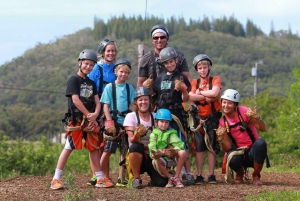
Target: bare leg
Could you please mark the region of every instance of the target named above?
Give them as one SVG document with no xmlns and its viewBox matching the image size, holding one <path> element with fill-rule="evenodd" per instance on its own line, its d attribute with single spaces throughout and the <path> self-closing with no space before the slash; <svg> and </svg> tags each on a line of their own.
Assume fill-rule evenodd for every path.
<svg viewBox="0 0 300 201">
<path fill-rule="evenodd" d="M 196 152 L 196 157 L 197 171 L 197 175 L 202 175 L 203 171 L 204 159 L 204 152 Z"/>
<path fill-rule="evenodd" d="M 133 153 L 129 153 L 129 155 L 130 165 L 135 179 L 136 178 L 140 178 L 140 169 L 142 162 L 143 157 L 142 154 L 135 152 Z"/>
</svg>

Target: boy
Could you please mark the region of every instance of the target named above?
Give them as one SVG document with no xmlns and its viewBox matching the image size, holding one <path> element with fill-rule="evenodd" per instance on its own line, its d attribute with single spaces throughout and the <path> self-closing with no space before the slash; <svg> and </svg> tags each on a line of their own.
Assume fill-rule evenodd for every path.
<svg viewBox="0 0 300 201">
<path fill-rule="evenodd" d="M 193 79 L 191 84 L 193 89 L 189 92 L 190 100 L 198 106 L 199 110 L 200 123 L 201 122 L 203 126 L 199 130 L 195 132 L 196 150 L 197 173 L 197 177 L 195 181 L 196 184 L 204 184 L 203 172 L 204 156 L 204 151 L 207 150 L 208 158 L 209 171 L 208 182 L 212 184 L 216 183 L 216 178 L 214 174 L 215 165 L 216 161 L 216 156 L 219 152 L 219 145 L 216 139 L 216 135 L 215 130 L 218 126 L 219 118 L 221 117 L 220 108 L 220 101 L 221 79 L 217 76 L 211 77 L 210 72 L 212 67 L 212 63 L 210 59 L 207 55 L 203 54 L 199 54 L 194 58 L 193 63 L 195 69 L 200 77 L 200 79 Z M 208 137 L 209 141 L 204 139 Z"/>
<path fill-rule="evenodd" d="M 92 70 L 94 65 L 97 61 L 97 56 L 95 52 L 88 49 L 86 49 L 80 52 L 78 60 L 79 69 L 76 75 L 71 76 L 67 83 L 66 96 L 68 99 L 68 112 L 65 119 L 64 118 L 67 139 L 66 140 L 65 146 L 59 157 L 53 180 L 51 182 L 51 189 L 58 189 L 62 188 L 62 182 L 59 180 L 68 158 L 74 149 L 82 149 L 82 137 L 90 139 L 85 141 L 84 146 L 89 150 L 90 154 L 91 162 L 95 168 L 95 173 L 98 179 L 100 179 L 99 175 L 100 171 L 99 154 L 97 145 L 98 133 L 100 128 L 96 120 L 99 114 L 100 106 L 99 97 L 98 97 L 95 83 L 88 78 L 87 75 Z M 89 122 L 87 127 L 86 122 Z"/>
<path fill-rule="evenodd" d="M 156 114 L 155 119 L 157 128 L 154 129 L 150 135 L 149 143 L 148 145 L 150 156 L 153 160 L 153 165 L 156 170 L 163 176 L 168 178 L 168 182 L 165 187 L 174 187 L 172 186 L 180 187 L 184 187 L 179 178 L 179 175 L 184 163 L 186 156 L 184 149 L 184 144 L 182 140 L 178 136 L 176 130 L 169 127 L 172 120 L 172 115 L 168 109 L 159 109 Z M 167 169 L 172 162 L 172 166 L 176 165 L 176 171 L 174 177 Z M 170 145 L 172 148 L 168 148 Z M 167 152 L 167 147 L 169 150 Z"/>
<path fill-rule="evenodd" d="M 106 134 L 103 136 L 106 138 L 104 144 L 104 151 L 102 155 L 100 163 L 103 174 L 101 179 L 97 181 L 96 187 L 113 187 L 114 185 L 109 178 L 109 159 L 111 154 L 116 152 L 117 147 L 119 142 L 119 137 L 125 137 L 123 125 L 125 115 L 130 112 L 129 108 L 132 103 L 134 99 L 134 90 L 133 86 L 126 83 L 126 81 L 130 73 L 131 69 L 131 65 L 129 61 L 124 58 L 120 58 L 115 65 L 115 73 L 117 77 L 116 81 L 108 84 L 106 86 L 101 97 L 100 101 L 103 105 L 103 108 L 106 120 L 104 121 L 105 131 Z M 126 143 L 125 141 L 126 139 L 128 144 L 128 139 L 127 138 L 120 143 Z M 127 152 L 127 150 L 121 150 L 120 148 L 120 152 Z"/>
<path fill-rule="evenodd" d="M 165 68 L 166 68 L 167 72 L 160 75 L 155 81 L 152 87 L 149 88 L 153 97 L 158 99 L 157 104 L 157 108 L 164 108 L 169 109 L 174 116 L 178 118 L 176 123 L 172 122 L 171 126 L 178 131 L 178 136 L 184 141 L 186 140 L 187 120 L 187 116 L 185 111 L 181 103 L 188 101 L 189 97 L 188 91 L 190 90 L 190 83 L 185 75 L 177 70 L 178 54 L 174 49 L 170 47 L 166 47 L 160 51 L 160 55 L 159 58 Z M 183 180 L 186 180 L 186 185 L 194 185 L 194 179 L 191 173 L 191 168 L 190 161 L 188 157 L 189 153 L 187 145 L 185 145 L 187 159 L 185 162 L 185 168 L 186 172 L 183 172 Z"/>
</svg>

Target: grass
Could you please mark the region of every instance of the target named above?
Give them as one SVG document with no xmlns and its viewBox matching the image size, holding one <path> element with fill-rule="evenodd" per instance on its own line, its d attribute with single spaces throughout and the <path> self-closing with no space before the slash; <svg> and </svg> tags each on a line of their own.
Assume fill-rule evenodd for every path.
<svg viewBox="0 0 300 201">
<path fill-rule="evenodd" d="M 265 191 L 258 195 L 248 196 L 245 197 L 245 200 L 250 201 L 254 200 L 257 201 L 295 201 L 300 200 L 300 191 L 285 191 L 273 192 Z"/>
</svg>

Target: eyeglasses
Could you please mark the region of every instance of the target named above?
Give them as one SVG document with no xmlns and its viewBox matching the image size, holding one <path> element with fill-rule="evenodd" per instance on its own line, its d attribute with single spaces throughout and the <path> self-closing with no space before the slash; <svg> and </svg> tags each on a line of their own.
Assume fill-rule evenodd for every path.
<svg viewBox="0 0 300 201">
<path fill-rule="evenodd" d="M 161 40 L 168 38 L 165 36 L 157 36 L 153 37 L 153 41 L 154 40 L 162 39 Z"/>
</svg>

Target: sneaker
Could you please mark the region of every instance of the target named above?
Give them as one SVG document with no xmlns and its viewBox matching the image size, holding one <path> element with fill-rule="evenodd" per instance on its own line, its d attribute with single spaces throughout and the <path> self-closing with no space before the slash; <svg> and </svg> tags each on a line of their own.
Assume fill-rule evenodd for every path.
<svg viewBox="0 0 300 201">
<path fill-rule="evenodd" d="M 114 184 L 110 181 L 111 180 L 107 178 L 103 178 L 98 180 L 96 185 L 94 186 L 98 187 L 102 187 L 105 188 L 114 187 Z"/>
<path fill-rule="evenodd" d="M 95 174 L 87 183 L 88 186 L 95 186 L 97 182 L 97 177 Z"/>
<path fill-rule="evenodd" d="M 200 184 L 204 184 L 204 179 L 202 175 L 198 176 L 197 175 L 195 182 L 196 185 Z"/>
<path fill-rule="evenodd" d="M 194 178 L 192 174 L 187 173 L 186 175 L 185 173 L 185 177 L 186 181 L 185 180 L 186 185 L 195 185 L 195 181 Z"/>
<path fill-rule="evenodd" d="M 164 187 L 170 188 L 168 187 L 173 187 L 174 185 L 173 180 L 174 182 L 174 177 L 170 177 L 166 186 Z"/>
<path fill-rule="evenodd" d="M 217 183 L 215 175 L 210 175 L 208 178 L 208 183 L 211 184 L 216 184 Z"/>
<path fill-rule="evenodd" d="M 179 188 L 183 187 L 185 186 L 181 183 L 181 182 L 179 178 L 176 178 L 173 180 L 173 184 L 177 187 L 181 187 Z"/>
<path fill-rule="evenodd" d="M 55 190 L 63 188 L 62 187 L 62 182 L 61 181 L 57 179 L 53 179 L 51 182 L 51 184 L 50 188 Z"/>
<path fill-rule="evenodd" d="M 142 180 L 137 178 L 133 180 L 132 183 L 132 188 L 139 189 L 142 187 L 141 183 L 142 185 Z"/>
</svg>

